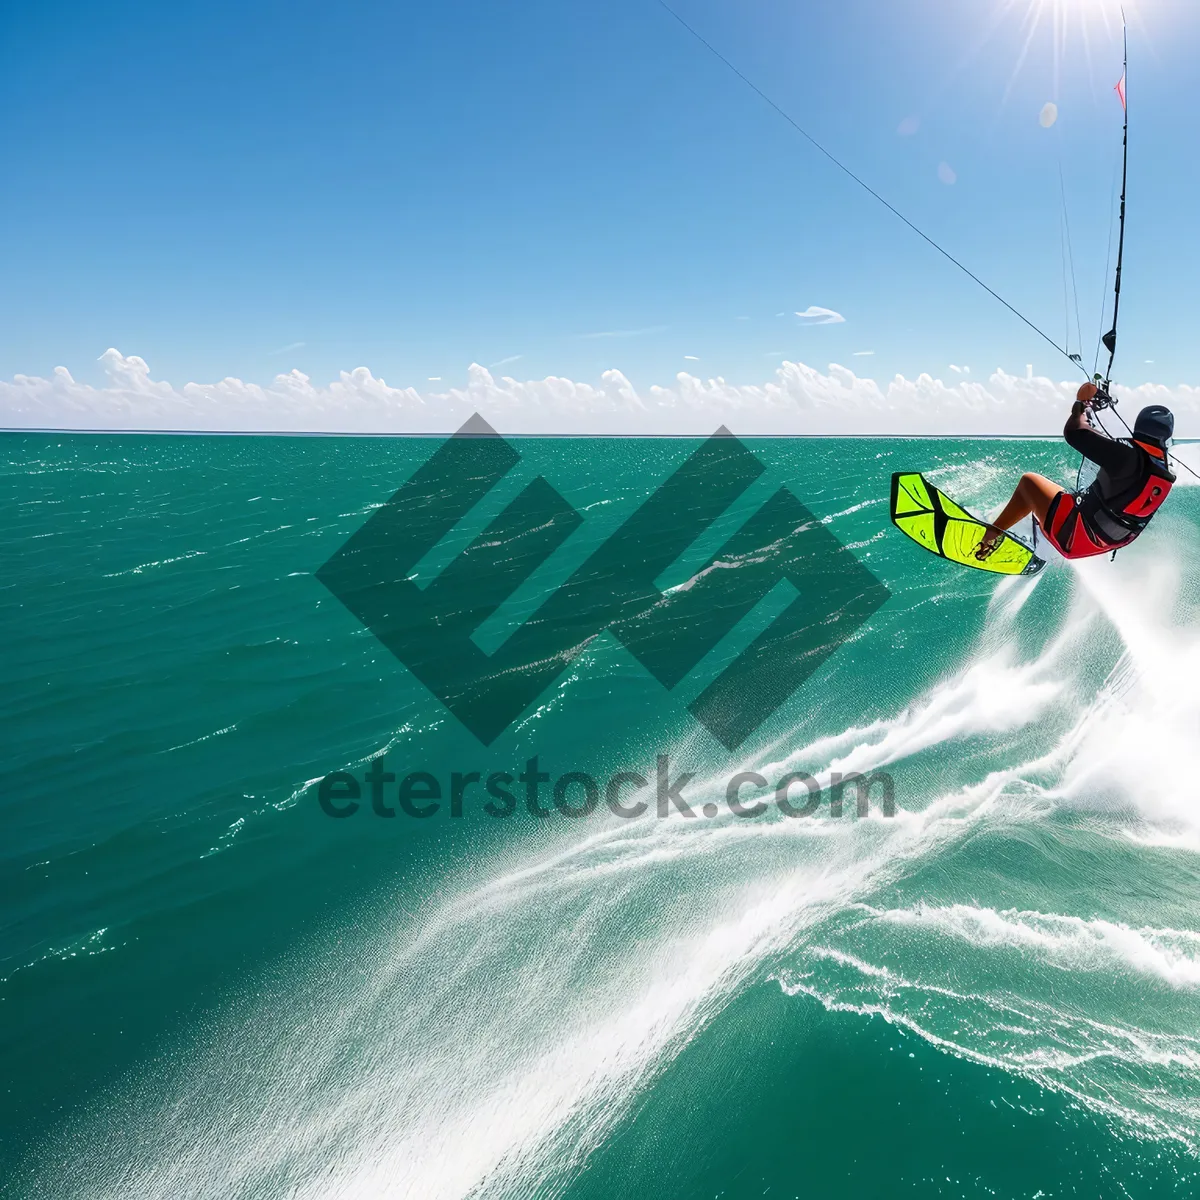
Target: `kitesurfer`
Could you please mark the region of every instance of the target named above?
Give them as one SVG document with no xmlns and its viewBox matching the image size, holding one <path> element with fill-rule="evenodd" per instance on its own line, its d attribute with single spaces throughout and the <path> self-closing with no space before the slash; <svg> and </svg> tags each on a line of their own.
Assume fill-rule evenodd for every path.
<svg viewBox="0 0 1200 1200">
<path fill-rule="evenodd" d="M 1174 416 L 1165 406 L 1152 405 L 1142 409 L 1135 422 L 1131 439 L 1114 440 L 1091 426 L 1091 410 L 1107 399 L 1094 383 L 1085 383 L 1079 390 L 1063 432 L 1067 443 L 1101 469 L 1092 485 L 1072 494 L 1038 473 L 1026 473 L 975 552 L 981 562 L 994 551 L 1004 531 L 1032 513 L 1047 540 L 1067 559 L 1087 557 L 1117 550 L 1135 540 L 1161 506 L 1176 479 L 1170 470 L 1167 447 L 1174 430 Z"/>
</svg>

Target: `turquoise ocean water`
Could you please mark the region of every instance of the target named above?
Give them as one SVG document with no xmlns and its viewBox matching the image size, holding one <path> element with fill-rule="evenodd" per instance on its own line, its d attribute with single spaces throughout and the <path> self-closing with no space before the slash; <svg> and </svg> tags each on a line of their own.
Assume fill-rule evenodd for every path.
<svg viewBox="0 0 1200 1200">
<path fill-rule="evenodd" d="M 1200 1186 L 1200 490 L 1181 486 L 1147 536 L 1115 562 L 1050 563 L 1036 580 L 998 580 L 926 556 L 887 524 L 886 487 L 894 469 L 922 469 L 964 504 L 992 509 L 1026 468 L 1069 480 L 1075 465 L 1061 444 L 1016 441 L 768 440 L 749 443 L 768 470 L 729 516 L 732 528 L 783 483 L 891 590 L 888 603 L 734 754 L 721 747 L 686 711 L 703 678 L 667 691 L 605 634 L 495 742 L 484 748 L 324 589 L 313 573 L 436 448 L 430 440 L 6 435 L 0 443 L 0 748 L 0 1137 L 0 1188 L 13 1197 L 315 1198 L 606 1197 L 1184 1197 Z M 695 806 L 722 798 L 730 774 L 885 770 L 895 779 L 897 814 L 737 818 L 722 803 L 714 817 L 489 816 L 468 797 L 461 816 L 328 818 L 317 803 L 315 782 L 332 771 L 363 772 L 380 753 L 394 773 L 519 772 L 533 755 L 548 774 L 653 772 L 665 753 Z M 496 645 L 697 447 L 696 441 L 519 439 L 520 467 L 440 549 L 443 562 L 539 473 L 585 518 L 580 528 L 499 614 Z M 750 635 L 775 615 L 767 601 L 745 622 Z"/>
</svg>

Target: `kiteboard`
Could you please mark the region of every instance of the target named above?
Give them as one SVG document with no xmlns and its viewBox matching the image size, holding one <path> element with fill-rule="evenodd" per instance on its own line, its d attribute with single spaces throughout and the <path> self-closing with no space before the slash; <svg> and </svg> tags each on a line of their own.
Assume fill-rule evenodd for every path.
<svg viewBox="0 0 1200 1200">
<path fill-rule="evenodd" d="M 987 524 L 964 509 L 916 472 L 897 472 L 892 477 L 890 508 L 892 522 L 913 541 L 935 555 L 961 565 L 991 573 L 1006 575 L 1034 575 L 1046 564 L 1024 540 L 1009 532 L 1003 534 L 994 551 L 984 560 L 976 559 L 976 550 L 988 531 Z"/>
</svg>

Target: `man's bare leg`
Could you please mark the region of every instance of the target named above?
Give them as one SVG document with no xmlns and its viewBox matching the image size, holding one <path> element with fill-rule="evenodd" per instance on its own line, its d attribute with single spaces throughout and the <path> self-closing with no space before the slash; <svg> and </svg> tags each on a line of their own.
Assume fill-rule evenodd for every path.
<svg viewBox="0 0 1200 1200">
<path fill-rule="evenodd" d="M 992 553 L 999 541 L 1001 534 L 1032 513 L 1044 525 L 1048 508 L 1059 492 L 1064 490 L 1061 486 L 1036 473 L 1027 473 L 1022 476 L 1011 498 L 995 521 L 988 525 L 988 533 L 980 544 L 976 556 L 982 560 Z"/>
</svg>

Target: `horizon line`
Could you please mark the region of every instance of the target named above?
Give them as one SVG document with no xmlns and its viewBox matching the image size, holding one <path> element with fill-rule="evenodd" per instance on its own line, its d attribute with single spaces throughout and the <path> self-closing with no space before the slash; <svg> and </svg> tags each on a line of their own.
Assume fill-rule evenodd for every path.
<svg viewBox="0 0 1200 1200">
<path fill-rule="evenodd" d="M 480 437 L 499 436 L 506 439 L 523 438 L 631 438 L 646 439 L 709 438 L 712 433 L 594 432 L 550 433 L 544 432 L 523 432 L 490 434 L 452 431 L 236 430 L 58 427 L 0 427 L 0 434 L 112 435 L 202 437 L 305 437 L 418 438 Z M 851 439 L 860 440 L 883 439 L 919 440 L 948 439 L 975 440 L 1015 440 L 1060 441 L 1062 435 L 1003 433 L 779 433 L 734 434 L 740 440 L 775 438 L 800 439 Z M 1195 438 L 1172 439 L 1177 444 L 1199 440 Z"/>
</svg>

